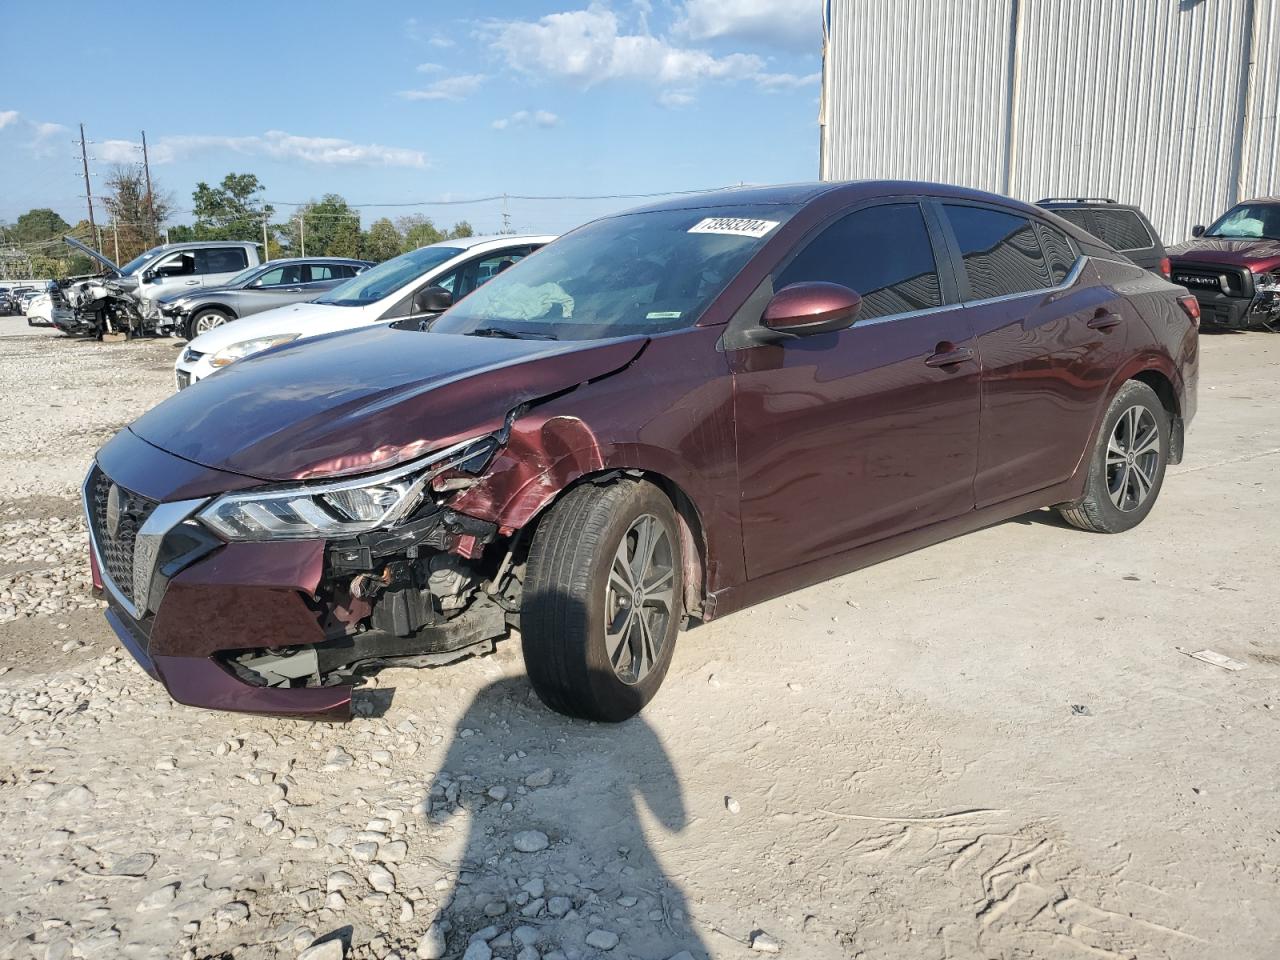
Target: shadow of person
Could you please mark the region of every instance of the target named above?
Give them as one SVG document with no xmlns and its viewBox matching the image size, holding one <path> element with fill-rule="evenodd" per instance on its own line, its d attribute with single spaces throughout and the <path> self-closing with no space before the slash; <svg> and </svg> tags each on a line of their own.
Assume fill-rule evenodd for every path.
<svg viewBox="0 0 1280 960">
<path fill-rule="evenodd" d="M 556 960 L 607 956 L 665 960 L 684 951 L 701 960 L 708 954 L 692 927 L 681 887 L 666 876 L 656 854 L 666 834 L 683 829 L 688 822 L 678 777 L 658 737 L 641 715 L 616 726 L 574 720 L 550 712 L 537 699 L 524 676 L 499 679 L 478 692 L 458 721 L 445 758 L 430 785 L 425 816 L 440 845 L 449 851 L 447 875 L 432 935 L 448 944 L 438 956 L 461 957 L 479 933 L 489 948 L 476 946 L 468 956 Z"/>
</svg>

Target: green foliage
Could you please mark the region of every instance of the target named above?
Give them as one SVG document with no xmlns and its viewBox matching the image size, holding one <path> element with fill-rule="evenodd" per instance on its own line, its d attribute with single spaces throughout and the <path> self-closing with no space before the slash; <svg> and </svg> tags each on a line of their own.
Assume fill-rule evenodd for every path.
<svg viewBox="0 0 1280 960">
<path fill-rule="evenodd" d="M 31 243 L 60 237 L 70 231 L 70 225 L 51 208 L 35 208 L 21 215 L 7 232 L 19 243 Z"/>
<path fill-rule="evenodd" d="M 299 256 L 305 248 L 307 256 L 358 256 L 360 251 L 360 226 L 359 215 L 339 194 L 326 194 L 318 201 L 312 201 L 301 207 L 284 227 L 285 241 L 292 255 Z"/>
<path fill-rule="evenodd" d="M 363 237 L 362 254 L 364 259 L 380 262 L 394 257 L 401 253 L 404 240 L 396 226 L 388 218 L 381 218 L 373 223 Z"/>
<path fill-rule="evenodd" d="M 398 218 L 396 225 L 402 237 L 401 252 L 408 252 L 441 240 L 444 236 L 435 226 L 430 218 L 420 214 L 415 214 Z"/>
<path fill-rule="evenodd" d="M 254 174 L 228 173 L 218 187 L 211 187 L 205 182 L 199 182 L 192 196 L 195 219 L 193 226 L 196 239 L 219 239 L 224 240 L 261 241 L 263 217 L 269 218 L 274 211 L 270 205 L 263 203 L 260 194 L 265 188 Z"/>
<path fill-rule="evenodd" d="M 474 230 L 468 221 L 463 220 L 456 223 L 446 236 L 446 239 L 468 238 L 474 236 Z"/>
</svg>

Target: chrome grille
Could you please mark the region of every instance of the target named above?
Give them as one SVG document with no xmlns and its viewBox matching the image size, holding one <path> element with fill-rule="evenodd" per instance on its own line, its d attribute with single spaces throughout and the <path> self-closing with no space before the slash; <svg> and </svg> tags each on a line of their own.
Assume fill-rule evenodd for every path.
<svg viewBox="0 0 1280 960">
<path fill-rule="evenodd" d="M 138 531 L 157 506 L 157 502 L 142 497 L 114 484 L 105 473 L 95 465 L 88 482 L 87 499 L 90 525 L 103 569 L 117 590 L 131 603 L 135 603 L 134 586 L 134 552 Z"/>
</svg>

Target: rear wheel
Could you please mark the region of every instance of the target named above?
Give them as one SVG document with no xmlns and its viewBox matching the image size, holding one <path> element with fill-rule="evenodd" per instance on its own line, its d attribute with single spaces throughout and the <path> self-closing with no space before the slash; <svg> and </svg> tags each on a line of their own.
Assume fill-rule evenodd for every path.
<svg viewBox="0 0 1280 960">
<path fill-rule="evenodd" d="M 521 608 L 521 629 L 525 666 L 535 691 L 547 706 L 566 715 L 617 723 L 637 714 L 656 693 L 669 667 L 682 614 L 683 566 L 678 519 L 670 501 L 658 488 L 644 481 L 625 480 L 602 486 L 587 483 L 571 491 L 541 520 L 530 547 Z"/>
<path fill-rule="evenodd" d="M 184 329 L 184 334 L 187 340 L 193 340 L 198 336 L 224 324 L 230 321 L 231 317 L 225 312 L 215 309 L 205 309 L 194 312 L 187 320 Z"/>
<path fill-rule="evenodd" d="M 1059 513 L 1074 526 L 1094 532 L 1117 533 L 1130 529 L 1142 522 L 1153 507 L 1162 486 L 1170 448 L 1170 417 L 1152 388 L 1138 381 L 1127 381 L 1114 398 L 1104 419 L 1092 453 L 1085 495 L 1080 501 L 1057 507 Z"/>
</svg>

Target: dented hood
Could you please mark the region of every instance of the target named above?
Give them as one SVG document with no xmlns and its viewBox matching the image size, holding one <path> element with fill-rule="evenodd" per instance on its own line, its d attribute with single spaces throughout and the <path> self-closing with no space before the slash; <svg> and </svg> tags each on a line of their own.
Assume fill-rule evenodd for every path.
<svg viewBox="0 0 1280 960">
<path fill-rule="evenodd" d="M 313 338 L 242 360 L 167 399 L 128 428 L 154 446 L 207 467 L 273 482 L 367 472 L 411 459 L 454 441 L 501 428 L 511 408 L 621 370 L 640 352 L 648 338 L 639 336 L 599 341 L 551 342 L 417 332 L 380 327 Z"/>
</svg>

